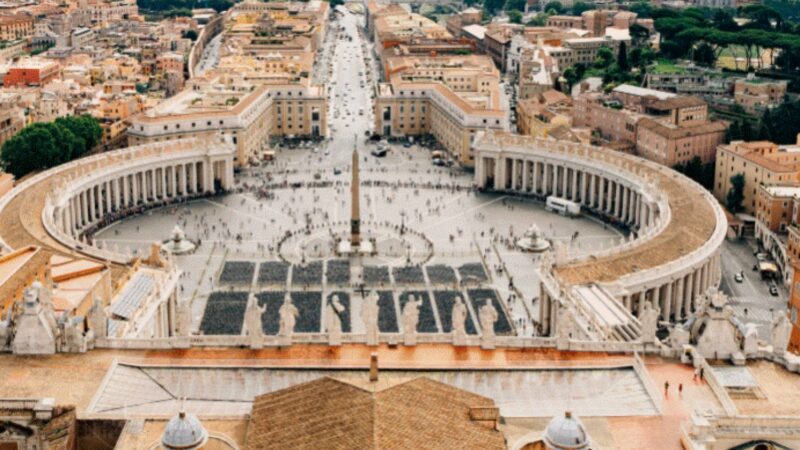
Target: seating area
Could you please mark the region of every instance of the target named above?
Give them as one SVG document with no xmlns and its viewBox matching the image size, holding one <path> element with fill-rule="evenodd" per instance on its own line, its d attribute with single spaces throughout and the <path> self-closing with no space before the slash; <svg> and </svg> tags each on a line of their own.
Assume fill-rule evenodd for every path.
<svg viewBox="0 0 800 450">
<path fill-rule="evenodd" d="M 452 267 L 445 265 L 430 265 L 425 267 L 429 282 L 432 284 L 453 284 L 457 282 L 455 271 Z"/>
<path fill-rule="evenodd" d="M 425 281 L 421 266 L 403 266 L 401 267 L 393 267 L 392 270 L 393 277 L 396 284 L 401 284 L 424 285 Z"/>
<path fill-rule="evenodd" d="M 343 334 L 352 332 L 354 319 L 360 323 L 358 303 L 370 291 L 375 290 L 378 295 L 378 328 L 383 333 L 402 333 L 402 312 L 411 294 L 421 301 L 417 331 L 421 333 L 452 333 L 452 311 L 456 296 L 460 296 L 468 306 L 465 327 L 468 334 L 475 335 L 479 333 L 479 310 L 487 298 L 491 299 L 499 315 L 495 328 L 496 334 L 513 335 L 513 328 L 506 309 L 495 290 L 478 281 L 489 279 L 481 263 L 468 263 L 456 268 L 442 264 L 426 266 L 363 266 L 364 288 L 350 285 L 350 261 L 343 259 L 326 261 L 314 261 L 302 266 L 293 266 L 281 261 L 226 261 L 220 273 L 218 291 L 212 292 L 208 299 L 200 326 L 200 333 L 208 335 L 241 335 L 249 294 L 242 287 L 249 287 L 258 265 L 256 298 L 259 304 L 266 307 L 262 317 L 262 327 L 266 335 L 277 336 L 280 326 L 280 308 L 288 292 L 299 313 L 294 331 L 298 333 L 316 333 L 325 332 L 322 320 L 326 308 L 335 294 L 343 307 L 340 316 Z M 466 282 L 469 288 L 463 290 L 457 286 Z M 291 283 L 287 291 L 287 280 Z"/>
<path fill-rule="evenodd" d="M 306 292 L 292 292 L 291 295 L 292 302 L 297 309 L 299 314 L 295 326 L 295 332 L 304 333 L 317 333 L 321 331 L 321 319 L 322 293 L 318 291 L 310 291 Z"/>
<path fill-rule="evenodd" d="M 331 260 L 327 261 L 326 280 L 328 284 L 347 285 L 350 281 L 350 261 L 345 259 L 339 259 L 337 260 Z"/>
<path fill-rule="evenodd" d="M 482 283 L 488 281 L 488 276 L 481 263 L 467 263 L 460 266 L 458 270 L 462 283 L 467 282 L 473 282 Z"/>
<path fill-rule="evenodd" d="M 394 333 L 399 331 L 396 308 L 392 292 L 383 290 L 385 291 L 378 291 L 379 300 L 378 301 L 379 310 L 378 319 L 378 327 L 381 332 Z"/>
<path fill-rule="evenodd" d="M 279 312 L 280 308 L 283 303 L 286 293 L 281 291 L 265 291 L 256 295 L 259 306 L 266 306 L 266 310 L 262 316 L 262 326 L 263 330 L 266 335 L 277 335 L 280 327 Z"/>
<path fill-rule="evenodd" d="M 258 278 L 257 280 L 259 285 L 276 285 L 285 286 L 288 276 L 289 264 L 281 261 L 265 261 L 260 263 L 259 268 Z"/>
<path fill-rule="evenodd" d="M 314 261 L 302 266 L 294 266 L 292 272 L 292 285 L 296 287 L 309 286 L 317 286 L 322 284 L 323 268 L 323 261 Z"/>
<path fill-rule="evenodd" d="M 363 278 L 364 282 L 368 285 L 387 285 L 391 282 L 389 272 L 389 266 L 363 266 Z"/>
<path fill-rule="evenodd" d="M 252 281 L 255 270 L 255 263 L 248 261 L 226 261 L 219 276 L 219 284 L 226 285 L 249 286 Z"/>
<path fill-rule="evenodd" d="M 245 292 L 212 292 L 208 299 L 203 317 L 200 326 L 200 333 L 204 335 L 237 335 L 241 334 L 245 311 L 249 295 Z"/>
</svg>

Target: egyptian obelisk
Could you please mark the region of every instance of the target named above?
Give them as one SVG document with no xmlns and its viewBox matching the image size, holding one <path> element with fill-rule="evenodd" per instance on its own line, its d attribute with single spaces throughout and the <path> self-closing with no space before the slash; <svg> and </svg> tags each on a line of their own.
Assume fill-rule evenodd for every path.
<svg viewBox="0 0 800 450">
<path fill-rule="evenodd" d="M 351 247 L 353 252 L 358 252 L 360 245 L 360 200 L 359 163 L 357 151 L 355 148 L 352 154 L 352 169 L 351 192 Z"/>
</svg>

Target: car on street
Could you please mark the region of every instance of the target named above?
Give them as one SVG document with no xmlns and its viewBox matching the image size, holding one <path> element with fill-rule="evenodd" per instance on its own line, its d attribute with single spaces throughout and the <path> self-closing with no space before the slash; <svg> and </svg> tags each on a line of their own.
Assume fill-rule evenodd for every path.
<svg viewBox="0 0 800 450">
<path fill-rule="evenodd" d="M 778 289 L 775 285 L 771 285 L 769 289 L 770 294 L 773 296 L 778 296 L 779 294 Z"/>
<path fill-rule="evenodd" d="M 742 283 L 744 278 L 742 272 L 735 274 L 734 278 L 737 283 Z"/>
</svg>

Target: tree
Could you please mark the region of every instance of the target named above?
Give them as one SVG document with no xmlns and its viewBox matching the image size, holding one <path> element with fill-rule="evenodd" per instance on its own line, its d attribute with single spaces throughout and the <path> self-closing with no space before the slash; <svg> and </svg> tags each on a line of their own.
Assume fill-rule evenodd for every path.
<svg viewBox="0 0 800 450">
<path fill-rule="evenodd" d="M 494 15 L 498 11 L 502 10 L 505 4 L 505 0 L 484 0 L 484 8 L 486 12 L 490 15 Z"/>
<path fill-rule="evenodd" d="M 692 60 L 698 65 L 708 67 L 714 67 L 716 60 L 716 54 L 713 48 L 706 42 L 703 42 L 695 48 L 693 54 Z"/>
<path fill-rule="evenodd" d="M 527 5 L 527 1 L 525 0 L 507 0 L 505 5 L 505 9 L 508 11 L 515 10 L 520 11 L 524 11 Z"/>
<path fill-rule="evenodd" d="M 745 178 L 742 173 L 738 173 L 730 177 L 731 187 L 726 197 L 726 207 L 731 213 L 735 214 L 742 210 L 742 203 L 744 199 L 744 192 Z"/>
<path fill-rule="evenodd" d="M 629 69 L 627 50 L 624 40 L 619 46 L 617 59 L 617 63 L 619 70 L 624 71 L 628 71 Z"/>
<path fill-rule="evenodd" d="M 562 14 L 566 11 L 562 4 L 558 1 L 550 1 L 545 5 L 544 10 L 545 11 L 549 13 L 551 12 L 555 14 Z"/>
<path fill-rule="evenodd" d="M 636 13 L 638 18 L 648 18 L 652 17 L 653 7 L 648 1 L 636 1 L 629 6 L 629 11 Z"/>
<path fill-rule="evenodd" d="M 594 67 L 600 69 L 604 69 L 608 67 L 613 62 L 614 58 L 613 52 L 608 46 L 603 46 L 598 49 L 597 53 L 597 57 L 594 63 Z"/>
<path fill-rule="evenodd" d="M 522 23 L 522 20 L 523 16 L 521 12 L 515 9 L 508 11 L 508 13 L 509 19 L 511 23 L 520 24 Z"/>
<path fill-rule="evenodd" d="M 102 135 L 102 130 L 96 120 L 89 116 L 74 117 L 60 118 L 53 122 L 45 123 L 35 123 L 24 128 L 16 135 L 5 142 L 0 150 L 0 164 L 4 170 L 19 179 L 31 172 L 49 168 L 82 156 L 99 142 Z"/>
<path fill-rule="evenodd" d="M 631 37 L 633 46 L 636 47 L 641 47 L 645 43 L 646 43 L 650 36 L 650 32 L 648 29 L 637 23 L 633 23 L 629 28 L 629 33 Z"/>
<path fill-rule="evenodd" d="M 571 10 L 573 16 L 580 16 L 583 12 L 588 11 L 594 9 L 594 6 L 589 4 L 582 1 L 577 1 L 573 6 Z"/>
<path fill-rule="evenodd" d="M 192 29 L 188 29 L 183 32 L 183 37 L 192 40 L 190 41 L 194 41 L 197 39 L 198 35 L 197 31 Z"/>
</svg>

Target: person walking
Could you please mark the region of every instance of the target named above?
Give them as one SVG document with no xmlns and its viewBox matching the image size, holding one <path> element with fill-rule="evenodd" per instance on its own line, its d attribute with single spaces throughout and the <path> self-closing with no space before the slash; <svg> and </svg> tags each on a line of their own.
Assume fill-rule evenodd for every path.
<svg viewBox="0 0 800 450">
<path fill-rule="evenodd" d="M 665 397 L 668 397 L 669 383 L 668 381 L 665 381 L 664 385 L 664 389 Z"/>
</svg>

